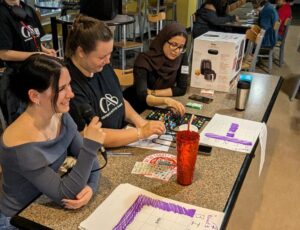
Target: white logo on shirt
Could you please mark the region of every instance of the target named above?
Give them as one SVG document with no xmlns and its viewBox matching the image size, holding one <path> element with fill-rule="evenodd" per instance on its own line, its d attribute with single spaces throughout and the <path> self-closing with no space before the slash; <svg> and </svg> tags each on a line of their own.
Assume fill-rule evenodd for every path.
<svg viewBox="0 0 300 230">
<path fill-rule="evenodd" d="M 28 25 L 27 28 L 24 26 L 21 27 L 21 33 L 22 35 L 25 39 L 25 41 L 31 40 L 32 39 L 32 35 L 37 36 L 35 37 L 39 37 L 40 36 L 40 32 L 38 28 L 34 28 L 30 25 Z"/>
<path fill-rule="evenodd" d="M 102 97 L 99 102 L 99 104 L 100 108 L 103 113 L 108 113 L 111 109 L 116 107 L 118 105 L 119 101 L 117 97 L 113 96 L 110 94 L 105 94 L 105 97 Z"/>
</svg>

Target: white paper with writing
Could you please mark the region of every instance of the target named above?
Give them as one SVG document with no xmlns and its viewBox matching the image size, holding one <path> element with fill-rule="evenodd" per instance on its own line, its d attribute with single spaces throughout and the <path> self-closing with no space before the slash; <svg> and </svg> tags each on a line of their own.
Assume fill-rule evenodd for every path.
<svg viewBox="0 0 300 230">
<path fill-rule="evenodd" d="M 131 206 L 135 202 L 139 195 L 143 195 L 154 199 L 181 206 L 187 209 L 195 209 L 196 211 L 193 217 L 187 217 L 184 215 L 165 211 L 157 208 L 152 208 L 155 210 L 147 210 L 141 209 L 127 229 L 135 230 L 140 229 L 152 229 L 150 225 L 155 224 L 156 229 L 170 229 L 175 230 L 179 229 L 202 230 L 219 230 L 224 216 L 224 213 L 199 207 L 187 204 L 166 198 L 156 195 L 152 193 L 129 184 L 120 184 L 109 196 L 89 217 L 80 224 L 79 228 L 86 230 L 113 229 Z M 138 215 L 142 215 L 144 220 L 149 220 L 140 222 L 141 220 Z M 160 224 L 163 224 L 163 228 L 159 228 Z"/>
<path fill-rule="evenodd" d="M 217 114 L 215 114 L 211 120 L 200 134 L 200 143 L 205 144 L 210 146 L 214 146 L 240 152 L 250 153 L 258 137 L 263 125 L 262 123 L 233 117 Z M 223 140 L 225 139 L 231 139 L 227 135 L 229 131 L 231 126 L 233 123 L 238 125 L 238 129 L 234 133 L 233 139 L 238 140 L 235 142 Z M 224 139 L 220 139 L 206 136 L 209 134 L 212 134 L 219 137 L 224 137 Z M 238 143 L 238 141 L 251 142 L 251 145 L 249 145 Z"/>
</svg>

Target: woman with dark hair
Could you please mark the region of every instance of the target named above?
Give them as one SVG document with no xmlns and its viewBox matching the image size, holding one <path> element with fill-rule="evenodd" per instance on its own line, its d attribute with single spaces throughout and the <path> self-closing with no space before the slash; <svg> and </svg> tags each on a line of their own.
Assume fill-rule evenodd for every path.
<svg viewBox="0 0 300 230">
<path fill-rule="evenodd" d="M 224 27 L 222 25 L 228 22 L 231 22 L 238 21 L 238 16 L 234 15 L 228 15 L 226 14 L 227 2 L 226 0 L 206 0 L 196 12 L 195 15 L 196 15 L 196 19 L 193 25 L 193 29 L 192 34 L 193 34 L 193 38 L 195 38 L 209 31 L 224 31 Z"/>
<path fill-rule="evenodd" d="M 112 147 L 123 146 L 141 139 L 146 138 L 154 134 L 162 134 L 165 130 L 164 124 L 159 121 L 147 121 L 137 114 L 131 106 L 123 97 L 122 91 L 117 77 L 110 65 L 110 58 L 113 48 L 113 36 L 110 30 L 105 24 L 98 20 L 87 16 L 79 15 L 74 22 L 68 36 L 66 50 L 67 64 L 72 80 L 71 84 L 75 95 L 74 99 L 72 99 L 70 113 L 76 123 L 80 132 L 85 127 L 85 122 L 78 109 L 84 104 L 88 104 L 92 112 L 98 116 L 101 120 L 106 137 L 104 145 L 108 147 Z M 126 123 L 130 123 L 136 128 L 127 129 L 123 129 Z"/>
<path fill-rule="evenodd" d="M 184 27 L 177 23 L 173 23 L 165 26 L 155 38 L 150 45 L 149 51 L 139 54 L 134 64 L 134 86 L 129 88 L 124 92 L 124 96 L 133 106 L 137 112 L 141 112 L 145 110 L 147 106 L 166 105 L 175 109 L 181 114 L 183 115 L 185 111 L 184 105 L 170 97 L 185 95 L 187 88 L 187 82 L 188 74 L 183 66 L 186 59 L 185 55 L 187 39 L 187 33 Z"/>
<path fill-rule="evenodd" d="M 28 106 L 26 110 L 4 131 L 0 141 L 0 163 L 2 167 L 3 193 L 0 202 L 0 229 L 10 229 L 9 222 L 10 217 L 14 215 L 41 193 L 46 195 L 55 202 L 69 209 L 77 209 L 88 203 L 97 188 L 99 177 L 99 166 L 97 158 L 97 152 L 105 138 L 99 118 L 94 117 L 84 131 L 84 138 L 78 133 L 76 125 L 68 113 L 70 100 L 74 95 L 70 86 L 71 79 L 68 71 L 62 62 L 55 58 L 44 55 L 32 55 L 21 64 L 19 71 L 10 76 L 10 86 L 13 93 Z M 77 163 L 69 174 L 61 178 L 58 170 L 68 154 L 77 158 Z"/>
</svg>

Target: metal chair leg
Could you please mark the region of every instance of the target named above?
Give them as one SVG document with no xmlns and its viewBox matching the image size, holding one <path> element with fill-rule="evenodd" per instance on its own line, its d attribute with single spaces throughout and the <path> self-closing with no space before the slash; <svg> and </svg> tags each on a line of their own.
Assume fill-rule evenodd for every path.
<svg viewBox="0 0 300 230">
<path fill-rule="evenodd" d="M 269 52 L 269 56 L 268 60 L 269 58 L 268 62 L 269 60 L 268 66 L 268 70 L 270 74 L 272 70 L 273 55 L 273 50 L 272 48 Z"/>
<path fill-rule="evenodd" d="M 299 89 L 300 85 L 300 78 L 298 78 L 294 88 L 290 96 L 290 101 L 292 101 L 295 97 Z"/>
<path fill-rule="evenodd" d="M 282 45 L 280 46 L 279 55 L 279 66 L 281 67 L 283 65 L 284 61 L 284 45 Z"/>
<path fill-rule="evenodd" d="M 125 51 L 123 48 L 121 52 L 122 54 L 121 53 L 122 57 L 122 71 L 124 71 L 126 66 L 126 62 Z"/>
</svg>

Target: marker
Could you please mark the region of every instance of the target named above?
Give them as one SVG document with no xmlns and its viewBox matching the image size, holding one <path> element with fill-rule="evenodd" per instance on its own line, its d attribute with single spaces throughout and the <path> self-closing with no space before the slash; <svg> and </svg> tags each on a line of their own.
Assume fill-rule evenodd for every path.
<svg viewBox="0 0 300 230">
<path fill-rule="evenodd" d="M 219 135 L 212 133 L 205 133 L 205 135 L 206 137 L 220 140 L 227 141 L 239 144 L 251 146 L 252 144 L 252 142 L 251 141 L 243 140 L 235 138 L 224 136 Z"/>
</svg>

